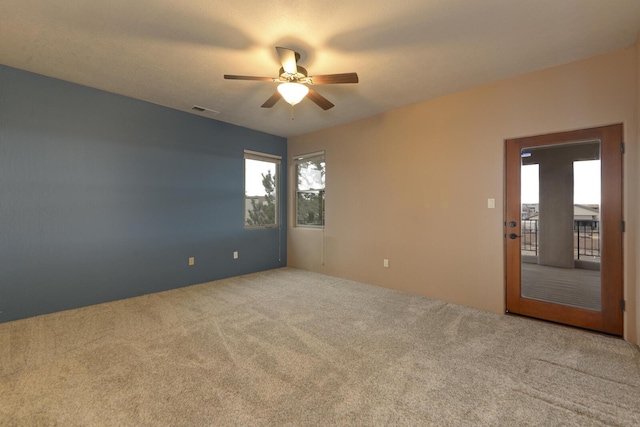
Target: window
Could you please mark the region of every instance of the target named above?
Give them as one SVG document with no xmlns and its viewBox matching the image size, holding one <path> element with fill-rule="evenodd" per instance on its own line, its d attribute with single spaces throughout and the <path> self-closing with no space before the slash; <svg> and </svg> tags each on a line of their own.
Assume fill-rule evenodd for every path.
<svg viewBox="0 0 640 427">
<path fill-rule="evenodd" d="M 324 200 L 325 202 L 325 161 L 324 152 L 319 152 L 295 157 L 295 162 L 297 182 L 296 187 L 296 226 L 311 227 L 324 227 L 325 223 Z"/>
<path fill-rule="evenodd" d="M 245 228 L 257 228 L 274 227 L 278 226 L 279 206 L 278 192 L 279 178 L 279 167 L 282 157 L 273 155 L 261 153 L 245 150 L 244 158 L 245 160 L 245 197 L 244 224 Z"/>
</svg>

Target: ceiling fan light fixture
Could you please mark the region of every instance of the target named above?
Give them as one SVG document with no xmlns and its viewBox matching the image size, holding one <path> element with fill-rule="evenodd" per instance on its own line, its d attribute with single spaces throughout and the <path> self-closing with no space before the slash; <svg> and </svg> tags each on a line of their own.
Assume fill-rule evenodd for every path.
<svg viewBox="0 0 640 427">
<path fill-rule="evenodd" d="M 306 69 L 296 64 L 300 57 L 298 53 L 291 49 L 280 47 L 275 47 L 282 67 L 279 71 L 279 77 L 275 78 L 254 76 L 236 75 L 224 75 L 224 79 L 237 80 L 246 80 L 276 82 L 280 83 L 276 90 L 261 106 L 261 108 L 271 108 L 281 99 L 283 99 L 292 106 L 291 110 L 293 115 L 293 106 L 300 102 L 303 98 L 307 97 L 314 103 L 325 111 L 334 107 L 334 104 L 313 89 L 306 86 L 306 84 L 315 85 L 355 83 L 359 82 L 358 75 L 354 72 L 346 73 L 309 76 Z"/>
<path fill-rule="evenodd" d="M 308 87 L 300 83 L 290 82 L 280 84 L 277 88 L 278 92 L 282 95 L 286 102 L 293 106 L 300 102 L 307 94 L 309 91 Z"/>
</svg>

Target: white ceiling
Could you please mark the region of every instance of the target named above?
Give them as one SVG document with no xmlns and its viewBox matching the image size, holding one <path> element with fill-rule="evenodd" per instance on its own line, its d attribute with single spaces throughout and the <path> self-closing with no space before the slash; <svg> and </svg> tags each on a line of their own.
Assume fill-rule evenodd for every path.
<svg viewBox="0 0 640 427">
<path fill-rule="evenodd" d="M 395 0 L 313 0 L 244 0 L 240 1 L 198 0 L 0 0 L 0 64 L 19 68 L 281 136 L 293 136 L 321 129 L 491 82 L 633 45 L 640 30 L 640 0 Z M 290 119 L 290 107 L 282 101 L 269 110 L 259 107 L 274 92 L 276 83 L 223 80 L 223 73 L 277 77 L 280 65 L 274 46 L 290 47 L 302 54 L 298 64 L 307 68 L 311 75 L 357 71 L 361 82 L 356 85 L 322 85 L 314 88 L 337 106 L 325 112 L 307 99 L 295 107 L 295 120 Z M 218 115 L 192 112 L 193 104 L 219 111 Z"/>
</svg>

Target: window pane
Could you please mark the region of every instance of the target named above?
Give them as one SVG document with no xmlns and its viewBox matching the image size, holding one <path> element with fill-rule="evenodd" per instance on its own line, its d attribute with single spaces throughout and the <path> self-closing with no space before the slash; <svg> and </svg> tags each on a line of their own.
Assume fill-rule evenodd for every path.
<svg viewBox="0 0 640 427">
<path fill-rule="evenodd" d="M 317 158 L 304 161 L 297 164 L 298 190 L 317 190 L 324 189 L 325 185 L 325 164 L 323 156 Z"/>
<path fill-rule="evenodd" d="M 271 161 L 263 161 L 252 159 L 245 159 L 245 225 L 251 227 L 258 227 L 273 226 L 277 225 L 277 191 L 278 165 Z"/>
<path fill-rule="evenodd" d="M 318 226 L 324 226 L 324 190 L 319 191 L 305 191 L 297 193 L 297 225 Z"/>
<path fill-rule="evenodd" d="M 296 190 L 296 226 L 320 227 L 324 227 L 325 169 L 325 163 L 324 154 L 320 154 L 298 159 L 296 166 L 297 187 Z"/>
</svg>

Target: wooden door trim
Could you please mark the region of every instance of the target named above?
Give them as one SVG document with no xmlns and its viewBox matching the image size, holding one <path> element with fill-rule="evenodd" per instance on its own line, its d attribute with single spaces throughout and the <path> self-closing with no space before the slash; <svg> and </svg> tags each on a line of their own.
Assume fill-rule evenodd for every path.
<svg viewBox="0 0 640 427">
<path fill-rule="evenodd" d="M 506 156 L 505 175 L 506 179 L 505 192 L 505 247 L 506 301 L 507 311 L 515 313 L 618 335 L 623 335 L 623 315 L 620 305 L 623 295 L 622 242 L 621 223 L 623 218 L 622 181 L 622 153 L 620 148 L 623 132 L 622 124 L 558 133 L 511 139 L 505 140 Z M 521 297 L 521 262 L 520 239 L 509 240 L 510 232 L 521 236 L 520 176 L 521 148 L 550 146 L 568 143 L 595 140 L 601 141 L 601 202 L 600 223 L 602 235 L 601 253 L 609 254 L 601 259 L 601 276 L 602 302 L 601 311 L 597 311 L 545 302 Z M 517 225 L 514 229 L 507 225 L 511 221 L 516 221 Z"/>
<path fill-rule="evenodd" d="M 601 145 L 601 158 L 609 158 L 609 162 L 602 162 L 601 215 L 602 234 L 601 253 L 605 251 L 611 256 L 601 259 L 601 273 L 603 280 L 603 295 L 604 293 L 604 282 L 619 283 L 619 286 L 608 286 L 611 298 L 602 298 L 602 310 L 605 317 L 604 321 L 606 329 L 620 332 L 611 332 L 621 336 L 623 332 L 623 312 L 621 306 L 621 302 L 623 298 L 623 238 L 622 234 L 623 208 L 623 184 L 622 179 L 623 173 L 622 169 L 623 165 L 621 144 L 623 137 L 623 128 L 621 124 L 603 127 L 603 140 L 611 143 Z"/>
</svg>

